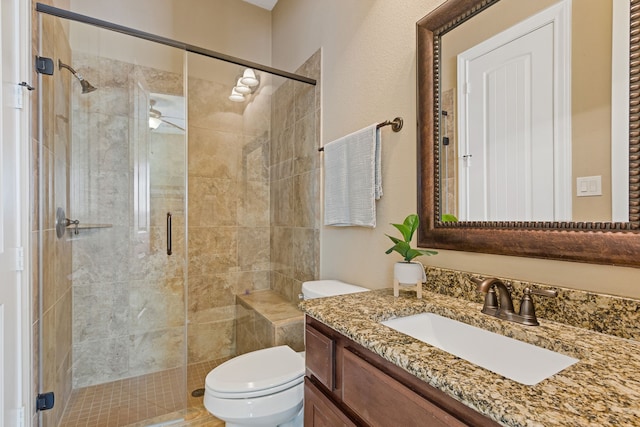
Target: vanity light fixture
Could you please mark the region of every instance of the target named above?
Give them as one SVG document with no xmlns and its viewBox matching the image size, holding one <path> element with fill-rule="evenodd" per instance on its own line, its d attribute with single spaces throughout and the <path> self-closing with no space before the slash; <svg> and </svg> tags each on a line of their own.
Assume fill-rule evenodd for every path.
<svg viewBox="0 0 640 427">
<path fill-rule="evenodd" d="M 253 69 L 248 68 L 244 70 L 242 75 L 237 77 L 236 84 L 233 88 L 230 96 L 229 97 L 230 100 L 236 102 L 241 102 L 245 101 L 245 95 L 253 94 L 256 90 L 260 82 L 258 77 Z"/>
<path fill-rule="evenodd" d="M 234 88 L 235 91 L 243 95 L 249 94 L 253 92 L 252 88 L 242 82 L 242 78 L 238 78 L 236 86 Z"/>
<path fill-rule="evenodd" d="M 238 92 L 235 87 L 232 90 L 230 97 L 229 95 L 229 100 L 236 102 L 242 102 L 246 99 L 245 98 L 243 94 Z"/>
<path fill-rule="evenodd" d="M 252 88 L 259 85 L 259 80 L 256 75 L 254 70 L 250 68 L 248 68 L 244 70 L 243 75 L 240 80 L 241 83 Z"/>
</svg>

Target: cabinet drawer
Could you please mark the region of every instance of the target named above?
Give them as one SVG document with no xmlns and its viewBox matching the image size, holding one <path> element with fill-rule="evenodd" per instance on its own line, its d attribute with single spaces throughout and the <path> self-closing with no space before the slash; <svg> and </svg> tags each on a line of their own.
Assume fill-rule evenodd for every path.
<svg viewBox="0 0 640 427">
<path fill-rule="evenodd" d="M 317 388 L 312 384 L 308 378 L 305 378 L 304 413 L 304 423 L 305 427 L 355 427 L 356 425 L 350 419 L 346 417 L 338 407 L 332 402 Z"/>
<path fill-rule="evenodd" d="M 314 377 L 330 390 L 334 390 L 335 382 L 334 356 L 335 348 L 334 340 L 320 332 L 307 324 L 306 331 L 305 341 L 306 349 L 305 355 L 306 369 L 306 375 Z"/>
<path fill-rule="evenodd" d="M 376 368 L 346 348 L 343 354 L 342 370 L 343 374 L 342 380 L 343 402 L 348 406 L 360 417 L 373 427 L 400 426 L 411 426 L 450 427 L 466 425 L 439 407 L 428 401 L 399 382 Z"/>
</svg>

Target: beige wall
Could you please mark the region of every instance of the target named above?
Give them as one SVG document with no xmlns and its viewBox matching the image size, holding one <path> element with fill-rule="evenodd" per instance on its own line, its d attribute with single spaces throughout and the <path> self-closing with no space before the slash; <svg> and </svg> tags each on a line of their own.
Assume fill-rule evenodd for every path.
<svg viewBox="0 0 640 427">
<path fill-rule="evenodd" d="M 264 64 L 269 64 L 271 47 L 271 16 L 270 12 L 239 0 L 109 0 L 70 0 L 72 11 L 161 36 Z"/>
<path fill-rule="evenodd" d="M 107 2 L 100 0 L 70 0 L 71 11 L 151 34 L 171 39 L 269 66 L 271 59 L 271 12 L 239 0 L 115 0 Z M 104 30 L 98 32 L 94 27 L 77 24 L 70 33 L 73 50 L 90 53 L 99 52 L 101 56 L 182 74 L 184 61 L 183 52 L 177 48 L 169 55 L 167 47 L 149 41 L 141 40 Z M 210 79 L 215 75 L 221 82 L 232 81 L 241 68 L 217 61 L 208 61 L 204 67 L 198 59 L 189 61 L 189 76 Z M 189 54 L 189 58 L 202 56 L 195 54 Z"/>
<path fill-rule="evenodd" d="M 611 1 L 593 0 L 581 0 L 573 3 L 572 12 L 572 106 L 572 171 L 573 183 L 579 177 L 600 175 L 602 179 L 602 197 L 578 197 L 574 191 L 572 204 L 574 221 L 611 221 L 612 216 L 611 139 L 611 85 L 612 79 L 611 68 L 612 22 L 613 5 Z"/>
<path fill-rule="evenodd" d="M 415 160 L 416 146 L 415 23 L 441 2 L 436 0 L 410 0 L 397 7 L 396 3 L 380 0 L 364 0 L 345 2 L 337 0 L 280 0 L 273 12 L 273 66 L 293 70 L 318 48 L 323 48 L 322 93 L 322 144 L 374 122 L 401 116 L 405 118 L 405 128 L 395 135 L 386 128 L 383 132 L 383 177 L 384 195 L 377 205 L 377 229 L 323 227 L 321 231 L 321 277 L 341 279 L 372 288 L 390 287 L 392 282 L 392 266 L 398 257 L 383 254 L 390 245 L 384 234 L 394 231 L 388 223 L 401 221 L 407 214 L 416 210 L 416 173 Z M 640 269 L 616 267 L 451 251 L 440 251 L 439 255 L 421 260 L 436 266 L 547 283 L 555 285 L 635 297 L 640 297 Z"/>
</svg>

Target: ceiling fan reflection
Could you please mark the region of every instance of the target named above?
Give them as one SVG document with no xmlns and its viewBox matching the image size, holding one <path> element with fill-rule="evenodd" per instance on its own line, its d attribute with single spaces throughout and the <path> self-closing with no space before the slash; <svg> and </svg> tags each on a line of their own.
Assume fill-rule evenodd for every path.
<svg viewBox="0 0 640 427">
<path fill-rule="evenodd" d="M 154 108 L 156 101 L 152 99 L 150 100 L 149 113 L 149 126 L 151 130 L 155 130 L 163 123 L 178 129 L 184 131 L 186 129 L 176 124 L 171 121 L 172 117 L 163 116 L 163 114 L 158 110 Z"/>
</svg>

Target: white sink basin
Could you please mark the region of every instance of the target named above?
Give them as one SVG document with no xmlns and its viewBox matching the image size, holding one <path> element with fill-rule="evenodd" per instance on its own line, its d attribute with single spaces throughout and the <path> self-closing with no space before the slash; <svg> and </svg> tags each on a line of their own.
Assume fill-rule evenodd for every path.
<svg viewBox="0 0 640 427">
<path fill-rule="evenodd" d="M 417 339 L 500 375 L 526 385 L 534 385 L 547 378 L 576 363 L 577 359 L 511 338 L 488 331 L 432 313 L 423 313 L 415 315 L 383 321 L 382 324 Z"/>
</svg>

